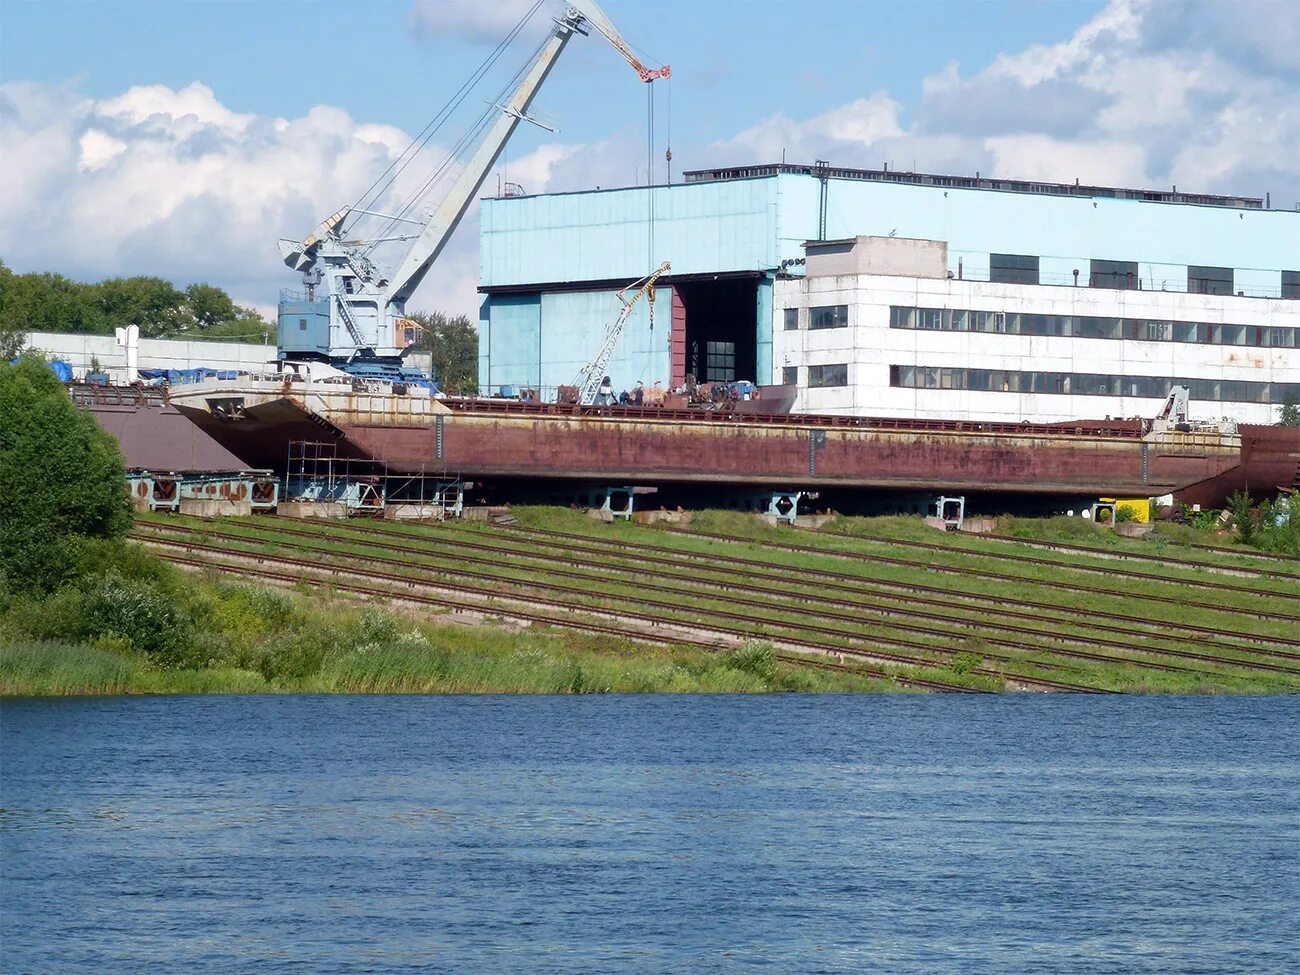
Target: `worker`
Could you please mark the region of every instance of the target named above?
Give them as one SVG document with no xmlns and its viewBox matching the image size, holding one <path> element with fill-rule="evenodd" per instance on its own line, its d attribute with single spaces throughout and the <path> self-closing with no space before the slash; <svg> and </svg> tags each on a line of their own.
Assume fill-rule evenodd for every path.
<svg viewBox="0 0 1300 975">
<path fill-rule="evenodd" d="M 616 402 L 612 389 L 611 381 L 609 376 L 604 376 L 600 383 L 595 401 L 597 405 L 612 405 Z"/>
</svg>

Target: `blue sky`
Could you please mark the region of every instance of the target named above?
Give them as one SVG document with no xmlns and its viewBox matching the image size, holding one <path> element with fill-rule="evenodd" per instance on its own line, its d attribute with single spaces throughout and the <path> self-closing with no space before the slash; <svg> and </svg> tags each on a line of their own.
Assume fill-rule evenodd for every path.
<svg viewBox="0 0 1300 975">
<path fill-rule="evenodd" d="M 82 93 L 106 99 L 137 85 L 162 84 L 176 89 L 200 80 L 231 110 L 294 118 L 318 103 L 344 107 L 356 118 L 416 131 L 429 119 L 443 92 L 460 84 L 489 47 L 458 33 L 413 29 L 412 3 L 400 0 L 4 0 L 0 22 L 0 78 L 58 82 L 77 78 Z M 631 44 L 660 63 L 672 63 L 673 135 L 683 146 L 708 145 L 778 109 L 795 116 L 814 115 L 843 103 L 850 95 L 884 88 L 907 107 L 916 103 L 922 78 L 942 70 L 949 61 L 979 67 L 1003 51 L 1062 40 L 1103 7 L 1097 0 L 986 0 L 974 3 L 847 0 L 807 3 L 761 0 L 636 2 L 608 0 L 603 7 Z M 601 38 L 573 44 L 540 102 L 561 119 L 564 136 L 582 141 L 601 138 L 626 125 L 641 131 L 645 109 L 641 85 Z M 427 5 L 455 7 L 460 0 Z"/>
<path fill-rule="evenodd" d="M 951 172 L 1266 195 L 1288 208 L 1300 198 L 1300 7 L 1294 0 L 999 0 L 932 2 L 721 0 L 605 0 L 607 14 L 648 60 L 672 64 L 674 79 L 657 94 L 657 157 L 661 159 L 671 92 L 674 170 L 788 159 Z M 278 261 L 275 240 L 306 235 L 322 217 L 359 196 L 532 2 L 527 0 L 0 0 L 0 257 L 17 270 L 55 270 L 83 280 L 137 272 L 221 284 L 243 302 L 268 310 L 293 277 Z M 645 175 L 646 88 L 599 36 L 574 39 L 534 107 L 560 126 L 555 134 L 524 126 L 508 148 L 504 175 L 534 193 L 633 183 Z M 472 313 L 475 307 L 477 217 L 473 209 L 414 303 Z M 438 136 L 443 146 L 497 89 L 489 84 Z M 533 47 L 521 41 L 498 65 L 513 74 Z"/>
</svg>

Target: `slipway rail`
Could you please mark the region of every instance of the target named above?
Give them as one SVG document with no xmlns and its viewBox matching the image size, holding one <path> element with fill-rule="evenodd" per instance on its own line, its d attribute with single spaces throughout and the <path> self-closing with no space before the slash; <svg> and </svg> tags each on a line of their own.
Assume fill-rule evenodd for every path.
<svg viewBox="0 0 1300 975">
<path fill-rule="evenodd" d="M 767 639 L 791 649 L 919 668 L 944 668 L 945 660 L 898 653 L 881 647 L 908 649 L 951 657 L 959 651 L 892 637 L 858 637 L 832 628 L 716 610 L 684 609 L 681 603 L 644 598 L 637 599 L 637 607 L 659 610 L 655 615 L 620 606 L 599 606 L 553 595 L 622 599 L 578 588 L 456 570 L 445 570 L 457 578 L 432 580 L 393 572 L 365 569 L 363 577 L 412 588 L 436 589 L 493 600 L 533 603 L 577 613 L 613 615 L 622 620 L 636 620 L 650 626 L 703 630 L 738 639 Z M 296 568 L 295 580 L 362 576 L 355 564 L 343 565 L 317 559 L 235 549 L 184 538 L 165 538 L 166 526 L 148 533 L 140 539 L 174 562 L 177 550 L 201 557 L 194 560 L 207 567 L 242 574 Z M 981 666 L 970 672 L 1030 688 L 1092 693 L 1106 692 L 1091 686 Z M 984 657 L 1034 667 L 1069 668 L 985 652 Z M 473 603 L 474 612 L 505 616 L 513 614 L 493 604 Z M 341 552 L 339 558 L 393 565 L 393 560 Z M 503 582 L 525 587 L 526 593 L 507 593 L 501 589 Z M 377 592 L 391 598 L 406 598 L 402 591 L 386 588 Z M 836 638 L 836 643 L 806 637 L 809 632 Z M 192 530 L 188 534 L 200 538 L 213 538 L 212 533 Z M 257 546 L 259 540 L 239 536 L 238 543 Z M 463 579 L 483 579 L 488 585 L 470 585 Z M 559 616 L 550 622 L 560 626 L 567 617 Z M 755 628 L 755 623 L 762 623 L 767 629 Z M 689 611 L 696 616 L 682 618 Z"/>
<path fill-rule="evenodd" d="M 1001 648 L 1049 653 L 1106 663 L 1139 666 L 1160 664 L 1097 651 L 1103 649 L 1290 675 L 1300 681 L 1300 653 L 1226 645 L 1221 648 L 1247 656 L 1230 657 L 1156 644 L 1141 644 L 1066 633 L 943 612 L 928 612 L 912 606 L 892 608 L 855 601 L 826 599 L 746 582 L 726 582 L 639 567 L 619 567 L 621 573 L 635 578 L 618 581 L 664 594 L 700 598 L 725 599 L 726 603 L 795 614 L 799 617 L 840 622 L 855 628 L 872 621 L 894 630 L 955 641 L 974 634 Z M 555 577 L 593 584 L 602 581 L 596 570 L 574 571 L 556 568 L 556 553 L 532 553 L 460 539 L 448 540 L 437 537 L 449 529 L 437 528 L 420 538 L 426 545 L 398 544 L 397 537 L 385 531 L 348 525 L 331 526 L 331 536 L 276 526 L 272 529 L 277 539 L 292 538 L 297 547 L 327 555 L 337 548 L 340 530 L 350 536 L 383 537 L 383 543 L 367 543 L 385 555 L 354 557 L 384 564 L 397 564 L 488 579 L 497 577 L 448 569 L 446 563 L 430 559 L 429 543 L 449 549 L 456 563 L 539 572 Z M 207 537 L 254 543 L 261 539 L 232 533 L 210 532 Z M 1251 659 L 1250 653 L 1269 655 L 1292 661 L 1290 666 Z M 1006 634 L 1035 638 L 1065 647 L 1036 644 L 1008 638 Z M 1186 671 L 1215 677 L 1229 674 L 1193 669 Z M 1134 631 L 1141 639 L 1152 640 L 1154 633 Z M 533 567 L 519 564 L 521 559 L 536 563 Z M 999 611 L 990 603 L 988 613 Z M 943 626 L 917 624 L 916 620 Z M 789 601 L 813 606 L 789 605 Z"/>
</svg>

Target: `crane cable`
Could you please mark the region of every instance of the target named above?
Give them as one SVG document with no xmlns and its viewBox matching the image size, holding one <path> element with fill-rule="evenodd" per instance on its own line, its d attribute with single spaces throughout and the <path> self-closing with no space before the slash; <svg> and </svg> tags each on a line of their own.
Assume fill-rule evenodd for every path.
<svg viewBox="0 0 1300 975">
<path fill-rule="evenodd" d="M 667 97 L 666 143 L 665 157 L 667 174 L 666 182 L 670 185 L 672 184 L 672 169 L 671 165 L 672 161 L 671 141 L 672 95 L 672 76 L 668 76 Z"/>
<path fill-rule="evenodd" d="M 363 193 L 353 208 L 358 209 L 373 206 L 427 145 L 452 114 L 464 101 L 470 91 L 478 84 L 542 6 L 545 0 L 535 0 L 534 4 L 462 84 L 420 132 Z M 393 224 L 391 220 L 389 224 L 378 236 L 385 236 Z"/>
<path fill-rule="evenodd" d="M 549 39 L 545 39 L 510 80 L 506 82 L 497 98 L 489 102 L 488 106 L 463 134 L 449 153 L 389 221 L 364 252 L 368 255 L 396 225 L 409 212 L 426 196 L 452 165 L 464 152 L 467 147 L 478 142 L 487 128 L 491 125 L 498 115 L 497 102 L 503 101 L 517 86 Z"/>
</svg>

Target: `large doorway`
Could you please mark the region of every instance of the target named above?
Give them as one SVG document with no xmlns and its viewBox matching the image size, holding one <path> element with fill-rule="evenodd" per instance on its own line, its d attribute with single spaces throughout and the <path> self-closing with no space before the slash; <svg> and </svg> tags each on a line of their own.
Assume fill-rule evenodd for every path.
<svg viewBox="0 0 1300 975">
<path fill-rule="evenodd" d="M 673 284 L 684 310 L 684 330 L 685 372 L 694 375 L 698 382 L 724 382 L 738 380 L 757 382 L 757 279 L 752 277 L 678 283 Z"/>
</svg>

